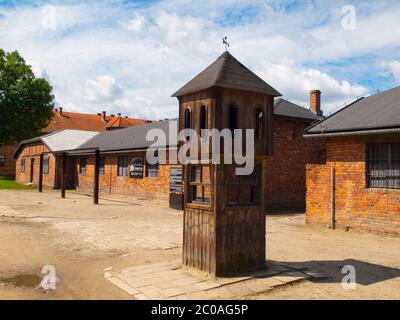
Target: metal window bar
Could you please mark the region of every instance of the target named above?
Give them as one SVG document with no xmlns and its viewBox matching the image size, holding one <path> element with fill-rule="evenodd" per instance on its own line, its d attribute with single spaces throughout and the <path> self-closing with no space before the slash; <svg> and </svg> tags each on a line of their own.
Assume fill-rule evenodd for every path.
<svg viewBox="0 0 400 320">
<path fill-rule="evenodd" d="M 383 144 L 372 144 L 368 145 L 368 170 L 367 175 L 368 181 L 368 187 L 373 188 L 377 188 L 400 189 L 400 143 L 385 143 Z"/>
<path fill-rule="evenodd" d="M 146 163 L 146 176 L 149 177 L 158 177 L 159 175 L 159 164 L 152 164 Z"/>
</svg>

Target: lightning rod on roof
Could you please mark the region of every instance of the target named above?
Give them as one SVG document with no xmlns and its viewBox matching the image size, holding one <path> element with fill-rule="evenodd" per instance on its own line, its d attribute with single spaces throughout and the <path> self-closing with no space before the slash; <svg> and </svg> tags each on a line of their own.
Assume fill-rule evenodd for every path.
<svg viewBox="0 0 400 320">
<path fill-rule="evenodd" d="M 228 51 L 228 48 L 230 45 L 227 40 L 227 36 L 226 36 L 222 39 L 223 41 L 224 46 L 225 44 L 225 51 Z"/>
</svg>

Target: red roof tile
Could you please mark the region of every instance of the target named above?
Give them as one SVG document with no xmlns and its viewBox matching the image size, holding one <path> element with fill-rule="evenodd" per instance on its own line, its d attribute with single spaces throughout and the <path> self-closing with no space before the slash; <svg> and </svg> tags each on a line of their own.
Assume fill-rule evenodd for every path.
<svg viewBox="0 0 400 320">
<path fill-rule="evenodd" d="M 78 130 L 99 131 L 99 132 L 104 131 L 111 127 L 114 128 L 123 128 L 145 123 L 145 120 L 130 118 L 113 117 L 109 116 L 106 117 L 106 121 L 104 121 L 102 115 L 92 114 L 87 114 L 71 112 L 67 112 L 63 111 L 61 114 L 57 109 L 53 111 L 54 116 L 50 123 L 43 131 L 44 133 L 48 133 L 57 131 L 63 129 L 74 129 Z"/>
</svg>

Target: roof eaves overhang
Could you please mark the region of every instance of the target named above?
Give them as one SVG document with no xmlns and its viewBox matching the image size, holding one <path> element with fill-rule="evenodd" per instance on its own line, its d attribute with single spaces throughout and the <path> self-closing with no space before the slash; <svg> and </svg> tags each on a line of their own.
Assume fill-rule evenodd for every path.
<svg viewBox="0 0 400 320">
<path fill-rule="evenodd" d="M 141 152 L 151 150 L 173 150 L 177 149 L 177 146 L 170 146 L 172 147 L 157 148 L 159 147 L 151 148 L 137 148 L 111 150 L 100 151 L 101 154 L 122 154 L 134 152 Z M 94 153 L 97 148 L 87 148 L 89 149 L 74 150 L 70 151 L 69 154 L 71 156 L 79 156 L 90 155 L 94 154 Z"/>
<path fill-rule="evenodd" d="M 365 130 L 351 131 L 331 132 L 311 133 L 307 133 L 302 136 L 305 138 L 311 138 L 332 137 L 352 136 L 371 135 L 385 134 L 396 133 L 400 133 L 400 128 L 389 128 L 387 129 L 381 129 Z"/>
<path fill-rule="evenodd" d="M 44 141 L 40 138 L 42 137 L 37 137 L 35 138 L 34 138 L 22 141 L 19 143 L 18 144 L 14 152 L 13 157 L 15 159 L 17 158 L 20 152 L 20 150 L 23 146 L 28 144 L 37 142 L 42 141 L 42 142 Z"/>
<path fill-rule="evenodd" d="M 232 86 L 211 85 L 213 86 L 201 87 L 190 90 L 185 90 L 179 89 L 178 91 L 171 95 L 171 97 L 175 97 L 178 98 L 185 95 L 189 95 L 199 91 L 207 90 L 213 88 L 222 88 L 236 90 L 243 91 L 252 92 L 260 94 L 267 95 L 274 97 L 279 97 L 283 96 L 280 92 L 273 88 L 272 89 L 276 92 L 268 92 L 261 90 L 257 90 L 251 89 L 253 90 Z"/>
<path fill-rule="evenodd" d="M 274 112 L 274 116 L 277 117 L 283 118 L 289 120 L 297 120 L 312 124 L 314 124 L 315 122 L 319 122 L 322 120 L 318 119 L 308 118 L 304 117 L 292 116 L 288 115 L 276 114 Z"/>
</svg>

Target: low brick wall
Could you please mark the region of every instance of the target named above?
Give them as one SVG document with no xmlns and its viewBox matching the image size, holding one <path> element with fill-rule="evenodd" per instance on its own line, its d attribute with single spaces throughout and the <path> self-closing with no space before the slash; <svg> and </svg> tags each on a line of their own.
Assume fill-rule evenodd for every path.
<svg viewBox="0 0 400 320">
<path fill-rule="evenodd" d="M 335 166 L 335 204 L 336 224 L 338 228 L 351 228 L 355 230 L 386 234 L 400 235 L 400 190 L 390 189 L 367 188 L 366 179 L 366 143 L 361 143 L 349 138 L 328 139 L 327 146 L 327 163 L 323 165 L 307 165 L 307 206 L 306 223 L 330 226 L 330 191 L 331 180 L 330 173 L 331 167 Z"/>
</svg>

